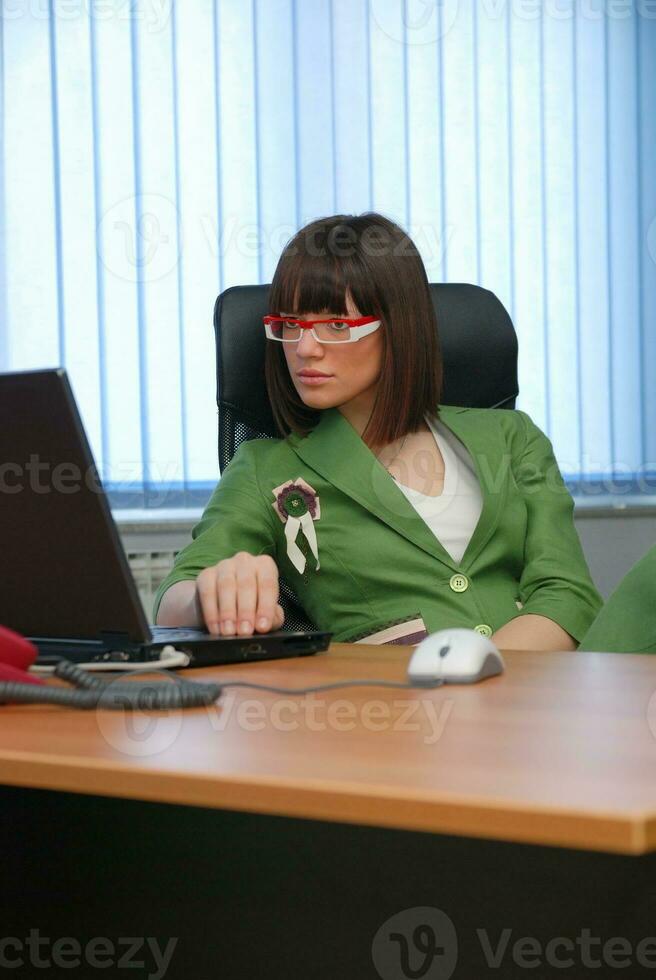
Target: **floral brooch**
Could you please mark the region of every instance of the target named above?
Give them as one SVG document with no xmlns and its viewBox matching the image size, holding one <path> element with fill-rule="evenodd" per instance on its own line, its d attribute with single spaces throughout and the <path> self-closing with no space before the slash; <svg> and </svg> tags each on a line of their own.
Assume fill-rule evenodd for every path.
<svg viewBox="0 0 656 980">
<path fill-rule="evenodd" d="M 275 500 L 272 505 L 276 513 L 285 526 L 285 534 L 287 542 L 287 553 L 290 560 L 299 573 L 303 573 L 307 559 L 295 542 L 301 528 L 317 561 L 316 570 L 320 568 L 317 540 L 314 522 L 320 518 L 320 502 L 316 491 L 300 477 L 295 480 L 290 480 L 272 490 Z"/>
</svg>

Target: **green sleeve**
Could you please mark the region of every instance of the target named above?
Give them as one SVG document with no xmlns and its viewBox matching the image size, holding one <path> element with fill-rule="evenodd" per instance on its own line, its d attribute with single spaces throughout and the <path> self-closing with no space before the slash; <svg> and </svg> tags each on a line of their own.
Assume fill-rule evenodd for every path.
<svg viewBox="0 0 656 980">
<path fill-rule="evenodd" d="M 275 558 L 275 516 L 272 506 L 274 500 L 271 494 L 271 505 L 267 504 L 266 498 L 260 488 L 257 476 L 256 458 L 259 440 L 243 442 L 225 469 L 199 521 L 192 530 L 192 540 L 176 556 L 173 568 L 158 588 L 153 605 L 153 622 L 156 622 L 159 606 L 166 590 L 176 582 L 195 579 L 202 570 L 243 550 L 254 555 L 268 554 Z"/>
<path fill-rule="evenodd" d="M 592 580 L 573 519 L 574 502 L 564 482 L 554 455 L 551 442 L 526 413 L 518 411 L 524 426 L 524 442 L 519 456 L 513 459 L 513 472 L 527 509 L 527 530 L 525 543 L 524 564 L 519 586 L 520 597 L 523 607 L 519 615 L 534 614 L 545 616 L 556 622 L 578 642 L 602 607 L 602 599 Z"/>
<path fill-rule="evenodd" d="M 631 569 L 618 585 L 581 641 L 579 649 L 589 651 L 614 652 L 656 653 L 656 545 Z"/>
</svg>

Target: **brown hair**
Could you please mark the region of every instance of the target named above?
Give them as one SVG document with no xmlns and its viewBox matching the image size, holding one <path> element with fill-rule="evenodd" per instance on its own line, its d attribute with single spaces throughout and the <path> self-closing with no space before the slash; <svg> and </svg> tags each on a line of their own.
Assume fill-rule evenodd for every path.
<svg viewBox="0 0 656 980">
<path fill-rule="evenodd" d="M 269 293 L 269 314 L 330 312 L 347 314 L 346 295 L 348 290 L 361 315 L 373 315 L 380 319 L 383 333 L 383 361 L 374 407 L 362 437 L 369 446 L 384 446 L 422 426 L 424 412 L 437 413 L 442 391 L 442 364 L 436 320 L 424 264 L 412 240 L 398 225 L 375 211 L 356 215 L 338 215 L 317 219 L 298 231 L 285 247 L 278 262 Z M 291 430 L 303 437 L 318 423 L 322 411 L 304 405 L 290 377 L 282 345 L 268 340 L 265 352 L 265 378 L 275 422 L 284 438 Z"/>
</svg>

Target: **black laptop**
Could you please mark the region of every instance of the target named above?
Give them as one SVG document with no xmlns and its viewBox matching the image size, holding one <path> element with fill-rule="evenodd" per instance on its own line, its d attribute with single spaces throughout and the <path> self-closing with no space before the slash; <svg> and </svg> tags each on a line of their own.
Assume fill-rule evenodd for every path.
<svg viewBox="0 0 656 980">
<path fill-rule="evenodd" d="M 39 664 L 53 663 L 60 656 L 83 663 L 109 661 L 134 662 L 159 660 L 163 647 L 170 644 L 188 656 L 191 667 L 306 655 L 327 649 L 333 633 L 320 631 L 298 632 L 278 631 L 248 636 L 214 636 L 204 630 L 150 626 L 147 620 L 94 461 L 65 369 L 58 369 L 0 374 L 0 542 L 2 569 L 0 576 L 0 623 L 29 638 L 39 648 Z"/>
</svg>

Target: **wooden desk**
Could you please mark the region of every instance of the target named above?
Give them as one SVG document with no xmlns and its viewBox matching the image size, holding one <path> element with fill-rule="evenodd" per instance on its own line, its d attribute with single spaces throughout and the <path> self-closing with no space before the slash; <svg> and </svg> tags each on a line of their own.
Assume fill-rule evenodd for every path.
<svg viewBox="0 0 656 980">
<path fill-rule="evenodd" d="M 543 939 L 576 935 L 582 928 L 637 941 L 656 932 L 656 897 L 656 695 L 656 658 L 636 655 L 510 653 L 505 675 L 477 685 L 418 690 L 354 687 L 299 698 L 229 687 L 216 708 L 138 716 L 131 731 L 122 712 L 76 712 L 55 707 L 3 706 L 0 714 L 0 834 L 13 843 L 5 857 L 0 917 L 13 936 L 30 923 L 53 935 L 174 935 L 184 937 L 166 979 L 257 976 L 265 949 L 267 977 L 378 978 L 371 952 L 375 932 L 393 914 L 416 906 L 440 908 L 455 922 L 461 942 L 455 979 L 487 975 L 475 930 L 484 925 L 497 942 L 502 930 Z M 190 671 L 189 676 L 297 687 L 361 677 L 403 681 L 412 648 L 334 644 L 328 653 L 301 659 Z M 617 976 L 607 963 L 588 972 L 577 962 L 572 970 L 538 971 L 539 976 Z M 526 969 L 506 957 L 494 977 L 525 977 Z M 28 888 L 30 918 L 15 920 L 19 899 Z M 633 962 L 630 977 L 643 975 Z"/>
<path fill-rule="evenodd" d="M 137 717 L 134 723 L 121 712 L 80 712 L 57 707 L 5 706 L 0 714 L 0 780 L 6 784 L 371 825 L 637 854 L 656 849 L 656 657 L 582 653 L 545 654 L 508 652 L 506 675 L 479 684 L 427 690 L 354 687 L 295 698 L 242 688 L 228 689 L 215 707 Z M 301 687 L 360 677 L 403 681 L 412 648 L 333 644 L 329 652 L 308 658 L 188 671 L 189 676 L 218 680 L 245 679 L 272 686 Z"/>
</svg>

